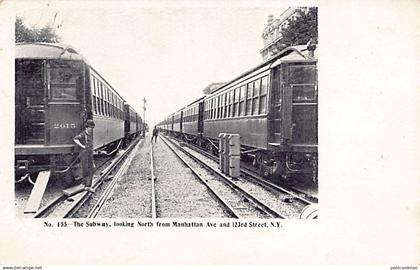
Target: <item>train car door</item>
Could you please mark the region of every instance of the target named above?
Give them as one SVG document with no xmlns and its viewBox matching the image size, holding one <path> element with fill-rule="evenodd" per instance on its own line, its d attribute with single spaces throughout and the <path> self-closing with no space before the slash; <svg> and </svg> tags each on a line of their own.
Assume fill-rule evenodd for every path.
<svg viewBox="0 0 420 270">
<path fill-rule="evenodd" d="M 183 130 L 182 126 L 183 128 L 183 111 L 181 111 L 180 114 L 180 130 L 181 134 Z"/>
<path fill-rule="evenodd" d="M 203 133 L 203 129 L 204 125 L 203 121 L 204 119 L 204 101 L 200 102 L 199 105 L 198 110 L 199 108 L 198 115 L 198 133 Z"/>
<path fill-rule="evenodd" d="M 48 106 L 47 125 L 49 132 L 47 135 L 47 144 L 52 145 L 69 144 L 73 144 L 73 140 L 74 136 L 81 132 L 83 123 L 82 119 L 87 116 L 82 117 L 82 104 L 84 104 L 85 74 L 85 67 L 82 61 L 73 61 L 53 60 L 47 62 L 47 78 Z"/>
<path fill-rule="evenodd" d="M 46 62 L 43 60 L 29 60 L 17 59 L 15 65 L 15 144 L 44 144 L 46 139 L 46 134 L 45 130 L 47 109 L 46 103 L 47 97 L 46 84 L 45 82 L 46 78 L 45 74 L 46 66 Z"/>
<path fill-rule="evenodd" d="M 288 138 L 291 144 L 303 146 L 316 146 L 318 139 L 318 100 L 317 85 L 316 62 L 292 62 L 282 65 L 282 74 L 281 78 L 283 97 L 283 105 L 282 116 L 284 120 L 283 131 L 284 136 Z"/>
</svg>

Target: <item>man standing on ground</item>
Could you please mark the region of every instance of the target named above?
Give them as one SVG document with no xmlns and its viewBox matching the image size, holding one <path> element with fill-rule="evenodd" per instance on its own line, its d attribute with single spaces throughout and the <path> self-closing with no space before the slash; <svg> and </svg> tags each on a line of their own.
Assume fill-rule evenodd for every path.
<svg viewBox="0 0 420 270">
<path fill-rule="evenodd" d="M 152 137 L 151 142 L 153 142 L 153 138 L 155 138 L 155 144 L 157 141 L 157 139 L 159 131 L 158 130 L 156 126 L 155 126 L 152 133 Z"/>
<path fill-rule="evenodd" d="M 82 152 L 80 156 L 80 161 L 81 161 L 83 177 L 84 177 L 85 189 L 90 192 L 94 192 L 95 191 L 91 188 L 92 184 L 94 167 L 93 154 L 93 129 L 95 125 L 92 119 L 86 120 L 85 129 L 81 133 L 74 137 L 73 141 L 82 148 Z"/>
</svg>

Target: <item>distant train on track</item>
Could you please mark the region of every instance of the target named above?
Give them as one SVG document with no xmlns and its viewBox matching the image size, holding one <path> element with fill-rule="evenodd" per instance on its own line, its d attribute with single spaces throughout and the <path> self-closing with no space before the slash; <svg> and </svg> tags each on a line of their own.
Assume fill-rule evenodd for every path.
<svg viewBox="0 0 420 270">
<path fill-rule="evenodd" d="M 77 166 L 79 150 L 72 139 L 83 130 L 85 122 L 89 119 L 93 119 L 95 124 L 93 140 L 94 153 L 107 154 L 115 153 L 121 145 L 142 134 L 144 125 L 140 116 L 100 74 L 76 51 L 71 47 L 63 44 L 53 43 L 16 43 L 15 59 L 15 178 L 19 180 L 41 171 L 48 170 L 54 173 L 64 173 L 71 172 L 72 167 Z"/>
<path fill-rule="evenodd" d="M 218 149 L 218 134 L 223 133 L 229 133 L 240 134 L 241 142 L 241 160 L 250 162 L 261 174 L 269 177 L 276 182 L 283 182 L 291 178 L 296 179 L 308 179 L 317 183 L 318 157 L 318 99 L 317 62 L 314 45 L 302 46 L 287 48 L 258 66 L 248 71 L 167 117 L 156 126 L 161 129 L 183 139 L 188 142 L 196 144 L 217 155 Z"/>
</svg>

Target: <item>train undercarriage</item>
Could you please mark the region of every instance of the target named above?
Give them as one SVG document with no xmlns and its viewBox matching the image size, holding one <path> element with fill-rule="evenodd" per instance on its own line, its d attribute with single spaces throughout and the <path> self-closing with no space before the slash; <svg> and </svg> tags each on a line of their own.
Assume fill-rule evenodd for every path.
<svg viewBox="0 0 420 270">
<path fill-rule="evenodd" d="M 242 145 L 241 148 L 241 163 L 248 168 L 250 168 L 265 178 L 276 184 L 283 184 L 306 183 L 312 185 L 318 185 L 318 161 L 317 163 L 318 158 L 317 154 L 312 152 L 304 152 L 288 151 L 286 150 L 280 151 L 260 149 Z M 197 146 L 216 157 L 219 155 L 218 142 L 217 140 L 203 137 L 202 134 L 194 135 L 177 132 L 167 132 L 173 136 L 187 143 Z"/>
</svg>

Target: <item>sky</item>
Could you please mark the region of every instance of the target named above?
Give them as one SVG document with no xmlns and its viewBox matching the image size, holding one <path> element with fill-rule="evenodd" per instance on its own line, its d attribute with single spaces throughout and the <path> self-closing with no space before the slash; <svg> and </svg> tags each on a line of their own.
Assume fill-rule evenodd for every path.
<svg viewBox="0 0 420 270">
<path fill-rule="evenodd" d="M 226 6 L 222 7 L 212 6 L 201 7 L 197 6 L 145 6 L 133 4 L 121 7 L 106 5 L 102 7 L 85 5 L 81 6 L 44 3 L 29 6 L 23 4 L 16 13 L 23 18 L 26 25 L 40 27 L 52 23 L 62 41 L 75 47 L 104 78 L 120 93 L 135 110 L 143 115 L 141 98 L 146 97 L 146 121 L 150 125 L 154 125 L 172 113 L 202 96 L 202 90 L 212 82 L 229 81 L 244 72 L 259 64 L 263 60 L 259 52 L 263 46 L 263 40 L 261 36 L 270 13 L 277 17 L 288 7 L 268 7 L 260 8 L 252 7 Z"/>
</svg>

